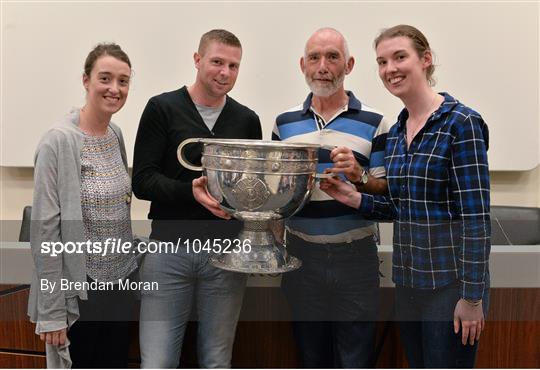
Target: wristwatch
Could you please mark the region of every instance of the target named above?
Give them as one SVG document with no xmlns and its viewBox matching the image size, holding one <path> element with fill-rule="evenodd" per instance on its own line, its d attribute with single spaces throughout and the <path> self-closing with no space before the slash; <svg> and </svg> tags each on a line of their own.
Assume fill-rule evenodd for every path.
<svg viewBox="0 0 540 370">
<path fill-rule="evenodd" d="M 360 179 L 357 181 L 353 182 L 353 183 L 358 191 L 362 191 L 363 190 L 363 186 L 367 184 L 368 180 L 368 172 L 364 169 L 362 169 L 362 171 L 360 175 Z"/>
<path fill-rule="evenodd" d="M 363 185 L 367 184 L 368 180 L 368 171 L 367 173 L 366 169 L 362 169 L 362 170 L 359 183 Z"/>
</svg>

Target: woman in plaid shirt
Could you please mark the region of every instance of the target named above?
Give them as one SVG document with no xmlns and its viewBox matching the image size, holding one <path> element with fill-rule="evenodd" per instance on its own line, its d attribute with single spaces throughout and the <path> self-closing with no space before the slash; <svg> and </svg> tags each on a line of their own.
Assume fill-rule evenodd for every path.
<svg viewBox="0 0 540 370">
<path fill-rule="evenodd" d="M 359 210 L 364 216 L 373 219 L 394 221 L 393 246 L 393 280 L 396 285 L 396 314 L 409 365 L 413 368 L 435 368 L 474 367 L 477 342 L 483 329 L 489 290 L 488 260 L 490 251 L 489 174 L 487 157 L 488 129 L 481 116 L 446 93 L 438 93 L 433 90 L 433 55 L 427 40 L 421 32 L 412 26 L 399 25 L 383 31 L 374 41 L 380 77 L 388 91 L 401 99 L 405 106 L 387 136 L 385 158 L 389 193 L 385 196 L 362 194 L 348 184 L 336 178 L 325 180 L 320 187 L 336 199 Z M 336 148 L 331 155 L 336 167 L 346 166 L 342 148 Z"/>
</svg>

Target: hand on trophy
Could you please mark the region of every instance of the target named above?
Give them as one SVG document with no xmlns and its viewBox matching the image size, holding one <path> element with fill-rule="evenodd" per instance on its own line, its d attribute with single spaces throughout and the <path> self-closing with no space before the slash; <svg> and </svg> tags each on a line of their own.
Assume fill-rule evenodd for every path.
<svg viewBox="0 0 540 370">
<path fill-rule="evenodd" d="M 379 194 L 381 195 L 388 194 L 388 188 L 386 179 L 379 174 L 379 177 L 372 176 L 368 171 L 359 164 L 350 148 L 344 147 L 336 147 L 331 151 L 330 156 L 331 160 L 334 162 L 334 166 L 327 171 L 335 175 L 342 174 L 356 187 L 356 190 L 362 193 L 375 194 Z"/>
<path fill-rule="evenodd" d="M 225 219 L 229 219 L 232 217 L 226 212 L 220 208 L 219 203 L 207 190 L 207 176 L 201 176 L 201 177 L 194 179 L 192 183 L 192 190 L 195 200 L 196 200 L 213 214 L 218 217 Z"/>
<path fill-rule="evenodd" d="M 358 209 L 361 202 L 361 193 L 356 190 L 351 184 L 347 183 L 340 179 L 336 177 L 329 178 L 321 179 L 320 185 L 320 189 L 338 201 L 348 206 L 353 208 Z"/>
<path fill-rule="evenodd" d="M 351 149 L 346 147 L 341 146 L 333 149 L 330 154 L 330 159 L 334 162 L 334 166 L 331 170 L 332 173 L 335 174 L 343 173 L 350 182 L 356 183 L 361 180 L 361 176 L 363 169 L 357 161 Z"/>
</svg>

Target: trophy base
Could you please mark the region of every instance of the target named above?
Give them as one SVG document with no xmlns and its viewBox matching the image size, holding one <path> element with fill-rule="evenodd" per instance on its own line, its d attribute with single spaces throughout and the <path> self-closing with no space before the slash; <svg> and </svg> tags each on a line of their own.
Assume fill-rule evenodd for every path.
<svg viewBox="0 0 540 370">
<path fill-rule="evenodd" d="M 266 274 L 272 274 L 288 272 L 297 269 L 301 266 L 301 261 L 296 257 L 289 255 L 284 245 L 277 242 L 269 228 L 268 221 L 246 221 L 243 230 L 239 236 L 240 240 L 249 241 L 250 246 L 249 251 L 216 254 L 210 258 L 210 263 L 214 266 L 218 268 L 230 271 L 245 273 Z"/>
</svg>

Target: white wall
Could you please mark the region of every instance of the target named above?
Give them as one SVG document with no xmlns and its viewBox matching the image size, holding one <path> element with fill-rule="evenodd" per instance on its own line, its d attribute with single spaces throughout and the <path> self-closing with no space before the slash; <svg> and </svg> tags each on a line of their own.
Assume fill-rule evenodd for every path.
<svg viewBox="0 0 540 370">
<path fill-rule="evenodd" d="M 39 136 L 71 107 L 83 104 L 84 96 L 80 79 L 84 58 L 93 45 L 100 41 L 117 41 L 128 52 L 134 65 L 135 74 L 127 105 L 114 119 L 124 129 L 130 158 L 139 117 L 149 96 L 193 82 L 195 71 L 190 60 L 201 34 L 211 28 L 226 28 L 236 33 L 245 45 L 240 77 L 231 95 L 260 113 L 267 139 L 276 113 L 302 101 L 308 92 L 298 65 L 305 41 L 311 32 L 322 26 L 333 26 L 343 32 L 357 61 L 355 69 L 346 81 L 346 86 L 367 102 L 394 118 L 401 107 L 400 102 L 385 91 L 377 77 L 372 41 L 380 29 L 399 23 L 410 23 L 424 30 L 438 56 L 437 89 L 450 92 L 482 113 L 491 128 L 490 163 L 492 171 L 492 205 L 540 206 L 539 127 L 539 66 L 538 2 L 386 2 L 338 2 L 334 3 L 280 2 L 143 3 L 139 2 L 3 2 L 1 6 L 1 39 L 0 172 L 0 220 L 20 220 L 23 206 L 31 204 L 33 181 L 32 155 Z M 147 202 L 133 200 L 133 220 L 145 220 L 148 209 Z M 0 240 L 15 240 L 19 229 L 0 222 Z"/>
<path fill-rule="evenodd" d="M 127 105 L 113 118 L 124 129 L 130 158 L 139 117 L 149 96 L 193 82 L 195 72 L 191 58 L 202 33 L 212 28 L 226 28 L 236 33 L 245 47 L 239 80 L 231 95 L 257 111 L 261 117 L 267 139 L 276 114 L 302 101 L 308 92 L 297 64 L 307 37 L 318 27 L 332 26 L 342 31 L 348 40 L 351 52 L 358 60 L 355 69 L 345 84 L 364 101 L 384 112 L 392 122 L 401 108 L 400 102 L 385 91 L 377 76 L 372 41 L 380 29 L 400 23 L 413 24 L 425 32 L 438 56 L 438 90 L 447 91 L 482 113 L 491 130 L 490 166 L 494 170 L 530 170 L 539 163 L 538 61 L 538 2 L 413 2 L 405 1 L 383 2 L 199 2 L 2 2 L 2 147 L 1 166 L 31 166 L 33 151 L 41 134 L 70 107 L 83 105 L 84 99 L 80 78 L 85 55 L 98 41 L 117 41 L 132 58 L 135 74 Z"/>
</svg>

